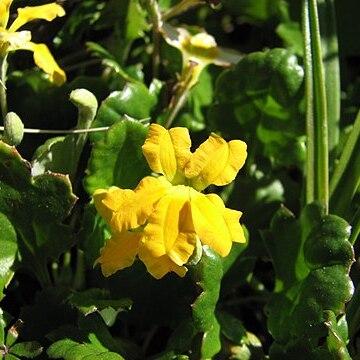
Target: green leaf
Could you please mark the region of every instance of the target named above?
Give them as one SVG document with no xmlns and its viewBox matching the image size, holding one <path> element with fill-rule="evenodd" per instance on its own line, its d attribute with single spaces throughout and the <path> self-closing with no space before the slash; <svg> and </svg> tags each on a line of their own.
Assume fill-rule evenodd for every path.
<svg viewBox="0 0 360 360">
<path fill-rule="evenodd" d="M 155 81 L 151 84 L 149 90 L 143 83 L 127 83 L 123 90 L 113 92 L 103 101 L 93 124 L 94 127 L 110 126 L 123 119 L 123 115 L 126 115 L 134 119 L 140 120 L 149 118 L 153 109 L 157 103 L 157 93 L 161 84 L 159 81 Z M 89 136 L 92 141 L 96 141 L 103 137 L 103 133 L 93 133 Z"/>
<path fill-rule="evenodd" d="M 4 214 L 0 213 L 0 246 L 1 250 L 0 257 L 0 302 L 3 297 L 3 289 L 8 285 L 12 278 L 14 273 L 12 267 L 15 261 L 18 249 L 17 242 L 17 237 L 16 232 L 10 221 L 8 219 Z"/>
<path fill-rule="evenodd" d="M 4 360 L 21 360 L 21 359 L 14 355 L 7 353 L 9 354 L 7 354 L 4 356 Z"/>
<path fill-rule="evenodd" d="M 112 52 L 119 63 L 124 64 L 128 56 L 132 44 L 135 40 L 144 36 L 144 32 L 149 29 L 146 20 L 146 13 L 142 8 L 138 0 L 123 0 L 119 2 L 118 0 L 111 0 L 107 2 L 105 9 L 102 11 L 102 15 L 96 24 L 96 28 L 99 30 L 113 28 L 111 46 L 110 52 Z M 123 44 L 120 46 L 117 44 Z"/>
<path fill-rule="evenodd" d="M 102 349 L 95 345 L 86 343 L 81 344 L 69 339 L 64 339 L 58 341 L 54 343 L 48 348 L 47 353 L 49 357 L 53 359 L 76 360 L 83 360 L 88 359 L 93 357 L 99 360 L 124 360 L 124 358 L 120 355 L 110 351 L 105 348 Z"/>
<path fill-rule="evenodd" d="M 351 360 L 350 356 L 347 349 L 347 344 L 348 336 L 347 325 L 345 315 L 341 316 L 339 320 L 337 320 L 335 315 L 332 311 L 327 311 L 326 314 L 327 318 L 325 324 L 328 329 L 327 345 L 330 352 L 335 359 L 347 360 Z"/>
<path fill-rule="evenodd" d="M 122 311 L 130 310 L 132 303 L 131 299 L 118 299 L 114 300 L 109 298 L 110 296 L 107 291 L 102 289 L 94 288 L 81 292 L 77 292 L 73 293 L 69 300 L 70 304 L 78 309 L 85 316 L 97 311 L 104 310 L 111 307 L 116 311 L 115 318 L 119 312 Z"/>
<path fill-rule="evenodd" d="M 294 51 L 295 54 L 299 56 L 303 56 L 303 42 L 301 30 L 299 22 L 286 22 L 281 24 L 276 28 L 276 32 L 282 39 L 286 47 Z"/>
<path fill-rule="evenodd" d="M 173 126 L 182 126 L 186 127 L 191 130 L 196 131 L 202 130 L 205 128 L 205 124 L 207 111 L 209 107 L 213 102 L 214 90 L 214 76 L 207 67 L 201 73 L 198 83 L 190 90 L 186 103 L 183 108 L 179 113 Z"/>
<path fill-rule="evenodd" d="M 251 144 L 261 145 L 249 147 L 249 157 L 252 158 L 256 155 L 255 151 L 262 156 L 267 156 L 274 164 L 287 166 L 296 164 L 301 165 L 305 155 L 304 139 L 305 129 L 304 117 L 301 111 L 301 103 L 303 96 L 303 69 L 298 65 L 296 57 L 289 51 L 282 49 L 274 49 L 263 52 L 257 52 L 246 56 L 231 70 L 226 70 L 219 76 L 215 92 L 217 101 L 214 106 L 210 108 L 209 117 L 212 126 L 222 132 L 225 137 L 240 137 Z"/>
<path fill-rule="evenodd" d="M 63 48 L 73 48 L 73 46 L 78 46 L 83 43 L 83 37 L 94 25 L 99 18 L 105 6 L 106 1 L 92 0 L 85 0 L 83 1 L 77 1 L 72 4 L 71 16 L 67 17 L 65 23 L 60 31 L 57 36 Z"/>
<path fill-rule="evenodd" d="M 194 322 L 197 331 L 201 333 L 201 341 L 200 350 L 201 358 L 207 359 L 211 358 L 219 352 L 221 348 L 220 335 L 220 326 L 215 314 L 215 310 L 219 297 L 221 280 L 223 273 L 220 256 L 209 248 L 208 246 L 203 246 L 203 254 L 199 263 L 193 267 L 194 275 L 194 279 L 200 288 L 201 292 L 192 305 L 192 309 Z"/>
<path fill-rule="evenodd" d="M 19 236 L 19 241 L 18 245 L 22 260 L 22 265 L 26 267 L 37 276 L 42 285 L 50 282 L 47 272 L 46 265 L 48 259 L 57 259 L 59 255 L 69 248 L 73 242 L 71 228 L 61 223 L 69 214 L 76 200 L 76 196 L 72 192 L 70 181 L 65 175 L 48 173 L 40 176 L 32 176 L 30 164 L 20 156 L 16 149 L 0 142 L 0 211 L 6 215 L 16 229 Z"/>
<path fill-rule="evenodd" d="M 30 341 L 32 342 L 23 342 L 15 344 L 10 348 L 10 353 L 17 356 L 28 358 L 34 358 L 38 356 L 42 353 L 43 349 L 40 343 L 39 343 L 35 341 Z"/>
<path fill-rule="evenodd" d="M 78 235 L 79 242 L 79 246 L 84 252 L 85 259 L 87 267 L 91 269 L 93 268 L 95 260 L 99 257 L 100 250 L 104 245 L 106 239 L 111 237 L 111 233 L 108 225 L 104 219 L 98 214 L 93 203 L 87 204 L 84 209 L 84 214 L 81 225 L 81 229 Z"/>
<path fill-rule="evenodd" d="M 47 334 L 65 324 L 77 322 L 76 321 L 79 312 L 67 305 L 67 299 L 70 294 L 69 289 L 58 287 L 49 287 L 36 293 L 34 304 L 24 306 L 21 308 L 20 317 L 24 322 L 24 326 L 21 332 L 22 338 L 26 340 L 36 340 L 42 342 Z"/>
<path fill-rule="evenodd" d="M 6 344 L 5 343 L 5 332 L 6 322 L 4 318 L 4 313 L 2 309 L 0 307 L 0 345 Z"/>
<path fill-rule="evenodd" d="M 84 180 L 84 185 L 88 193 L 91 194 L 97 189 L 102 188 L 108 188 L 111 186 L 117 186 L 125 188 L 134 188 L 140 180 L 142 178 L 150 173 L 150 169 L 147 164 L 143 155 L 141 149 L 146 137 L 147 129 L 144 125 L 136 121 L 130 120 L 123 120 L 110 128 L 106 133 L 103 138 L 95 143 L 92 151 L 87 170 L 87 176 Z"/>
<path fill-rule="evenodd" d="M 21 331 L 22 331 L 23 327 L 24 324 L 22 320 L 18 320 L 8 329 L 6 337 L 5 344 L 8 348 L 12 346 L 17 340 L 19 336 Z"/>
<path fill-rule="evenodd" d="M 246 21 L 250 23 L 257 24 L 261 23 L 268 20 L 277 15 L 279 8 L 281 4 L 281 0 L 259 0 L 255 1 L 249 0 L 222 0 L 223 4 L 227 11 L 235 15 L 240 16 Z"/>
<path fill-rule="evenodd" d="M 353 249 L 348 240 L 350 233 L 350 229 L 346 221 L 334 215 L 325 215 L 325 207 L 315 202 L 304 209 L 298 221 L 287 209 L 283 208 L 276 214 L 272 222 L 270 232 L 264 234 L 265 242 L 272 259 L 275 270 L 276 280 L 275 293 L 267 306 L 268 316 L 268 328 L 275 340 L 271 350 L 275 353 L 284 351 L 289 357 L 299 346 L 303 348 L 304 342 L 310 344 L 313 350 L 320 354 L 327 350 L 321 346 L 321 338 L 326 334 L 324 310 L 331 311 L 336 315 L 340 314 L 344 309 L 344 303 L 350 300 L 352 293 L 352 284 L 348 274 L 354 258 Z"/>
<path fill-rule="evenodd" d="M 32 166 L 32 171 L 33 175 L 39 175 L 48 171 L 57 172 L 69 175 L 71 179 L 74 179 L 82 151 L 87 139 L 87 133 L 80 133 L 78 134 L 70 134 L 64 137 L 57 137 L 53 139 L 49 139 L 41 146 L 37 149 L 33 157 Z M 70 100 L 78 109 L 77 129 L 85 130 L 90 128 L 96 114 L 98 104 L 95 96 L 89 91 L 85 89 L 75 89 L 70 94 Z"/>
<path fill-rule="evenodd" d="M 240 344 L 243 340 L 247 338 L 247 333 L 245 328 L 241 321 L 236 318 L 229 313 L 224 311 L 218 311 L 216 314 L 219 322 L 221 326 L 221 332 L 225 337 L 231 341 L 236 344 Z"/>
</svg>

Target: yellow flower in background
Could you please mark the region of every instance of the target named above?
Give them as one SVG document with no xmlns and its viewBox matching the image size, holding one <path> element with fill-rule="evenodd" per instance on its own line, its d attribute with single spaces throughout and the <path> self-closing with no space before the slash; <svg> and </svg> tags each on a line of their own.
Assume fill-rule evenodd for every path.
<svg viewBox="0 0 360 360">
<path fill-rule="evenodd" d="M 34 20 L 39 19 L 51 21 L 57 17 L 61 17 L 65 15 L 65 11 L 60 5 L 53 3 L 37 6 L 31 6 L 17 9 L 18 15 L 9 27 L 8 24 L 11 4 L 14 0 L 0 0 L 0 56 L 5 57 L 10 51 L 23 50 L 33 51 L 34 61 L 36 65 L 49 75 L 52 82 L 58 85 L 63 84 L 66 80 L 66 76 L 64 72 L 59 66 L 54 59 L 48 48 L 45 44 L 36 44 L 31 41 L 31 31 L 18 31 L 18 29 L 27 23 Z"/>
<path fill-rule="evenodd" d="M 222 186 L 228 184 L 234 180 L 240 168 L 244 165 L 247 154 L 245 142 L 238 140 L 228 142 L 213 133 L 195 152 L 191 152 L 191 140 L 187 129 L 178 127 L 167 130 L 158 124 L 152 124 L 142 150 L 151 169 L 160 176 L 155 177 L 149 176 L 144 178 L 134 190 L 112 187 L 108 190 L 100 189 L 94 193 L 95 206 L 100 215 L 109 223 L 114 235 L 101 250 L 101 255 L 97 261 L 101 266 L 105 277 L 132 264 L 137 256 L 142 260 L 151 274 L 157 279 L 172 271 L 183 277 L 187 273 L 186 265 L 199 243 L 207 245 L 223 257 L 228 255 L 234 242 L 244 243 L 246 241 L 239 221 L 242 212 L 226 208 L 221 198 L 215 194 L 204 194 L 200 192 L 211 184 Z"/>
<path fill-rule="evenodd" d="M 183 72 L 191 67 L 192 71 L 192 78 L 189 87 L 191 87 L 196 84 L 202 71 L 207 65 L 212 64 L 225 67 L 235 64 L 241 59 L 241 55 L 233 50 L 223 48 L 218 46 L 213 36 L 203 31 L 192 34 L 186 29 L 181 27 L 174 27 L 167 23 L 163 23 L 161 27 L 163 36 L 166 42 L 170 45 L 179 49 L 182 54 L 183 60 Z"/>
</svg>

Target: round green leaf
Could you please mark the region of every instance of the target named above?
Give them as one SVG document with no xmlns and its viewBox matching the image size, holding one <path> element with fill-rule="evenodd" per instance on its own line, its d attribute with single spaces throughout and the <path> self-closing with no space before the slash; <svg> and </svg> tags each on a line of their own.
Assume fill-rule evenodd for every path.
<svg viewBox="0 0 360 360">
<path fill-rule="evenodd" d="M 124 120 L 112 126 L 105 134 L 104 137 L 95 143 L 90 158 L 87 169 L 87 175 L 84 181 L 84 185 L 89 194 L 93 194 L 96 189 L 103 188 L 108 188 L 111 186 L 117 186 L 125 188 L 134 188 L 141 179 L 150 173 L 150 169 L 147 164 L 140 148 L 144 143 L 147 132 L 146 126 L 134 120 Z"/>
</svg>

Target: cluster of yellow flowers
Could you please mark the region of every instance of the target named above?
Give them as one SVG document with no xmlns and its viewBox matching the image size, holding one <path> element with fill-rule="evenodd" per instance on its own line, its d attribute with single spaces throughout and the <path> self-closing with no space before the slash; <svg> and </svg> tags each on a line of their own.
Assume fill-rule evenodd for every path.
<svg viewBox="0 0 360 360">
<path fill-rule="evenodd" d="M 205 194 L 200 192 L 211 184 L 222 186 L 232 182 L 240 168 L 244 165 L 247 155 L 245 142 L 238 140 L 226 141 L 214 133 L 193 152 L 191 152 L 191 140 L 187 128 L 177 127 L 167 130 L 158 124 L 152 124 L 142 150 L 150 168 L 159 176 L 150 176 L 143 178 L 134 190 L 112 187 L 108 190 L 98 189 L 94 194 L 95 205 L 98 212 L 110 225 L 113 235 L 101 250 L 101 255 L 96 262 L 101 264 L 103 275 L 108 276 L 121 269 L 131 266 L 137 255 L 145 265 L 150 274 L 159 279 L 169 272 L 174 272 L 183 277 L 187 271 L 186 265 L 198 246 L 207 245 L 223 257 L 228 255 L 234 242 L 245 243 L 245 239 L 242 227 L 239 222 L 242 212 L 226 208 L 221 198 L 215 194 Z"/>
<path fill-rule="evenodd" d="M 10 52 L 18 50 L 25 50 L 32 51 L 34 55 L 34 61 L 36 65 L 49 75 L 52 82 L 58 85 L 63 84 L 66 80 L 66 76 L 64 72 L 58 65 L 54 59 L 48 48 L 45 44 L 36 44 L 31 41 L 31 32 L 26 30 L 22 31 L 18 31 L 19 28 L 31 21 L 38 19 L 49 21 L 53 20 L 57 17 L 61 17 L 65 15 L 65 11 L 60 5 L 53 3 L 37 6 L 30 6 L 22 8 L 18 8 L 17 12 L 17 16 L 10 26 L 8 25 L 10 14 L 10 10 L 13 0 L 0 0 L 0 56 L 5 57 Z"/>
</svg>

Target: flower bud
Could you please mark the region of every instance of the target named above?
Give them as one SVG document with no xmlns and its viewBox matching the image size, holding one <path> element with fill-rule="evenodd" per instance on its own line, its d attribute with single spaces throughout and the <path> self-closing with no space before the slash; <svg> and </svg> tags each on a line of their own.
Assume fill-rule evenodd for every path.
<svg viewBox="0 0 360 360">
<path fill-rule="evenodd" d="M 70 94 L 70 101 L 78 108 L 81 119 L 79 119 L 81 123 L 86 123 L 90 124 L 94 120 L 98 107 L 98 103 L 96 97 L 89 91 L 85 89 L 74 89 Z M 87 126 L 84 124 L 77 124 L 81 127 Z"/>
<path fill-rule="evenodd" d="M 3 138 L 2 140 L 8 144 L 14 146 L 16 146 L 20 144 L 23 138 L 24 132 L 24 126 L 22 121 L 19 116 L 15 113 L 13 112 L 8 112 L 4 120 L 4 133 Z"/>
</svg>

